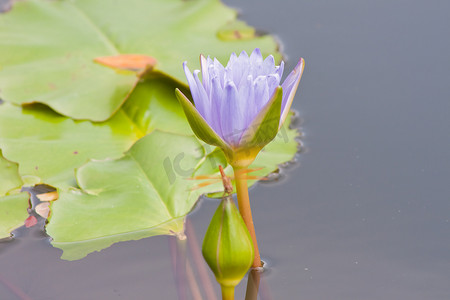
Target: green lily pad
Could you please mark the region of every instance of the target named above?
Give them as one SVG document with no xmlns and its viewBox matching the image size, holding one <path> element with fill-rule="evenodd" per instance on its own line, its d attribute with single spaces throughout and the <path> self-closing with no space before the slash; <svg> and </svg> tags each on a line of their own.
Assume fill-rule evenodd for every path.
<svg viewBox="0 0 450 300">
<path fill-rule="evenodd" d="M 156 129 L 179 134 L 193 135 L 174 93 L 176 83 L 166 77 L 140 82 L 125 104 L 114 117 L 103 123 L 93 123 L 89 121 L 76 121 L 60 115 L 43 105 L 34 105 L 19 107 L 6 103 L 0 105 L 0 145 L 6 158 L 20 163 L 19 172 L 23 179 L 30 185 L 45 183 L 62 189 L 72 186 L 76 186 L 74 170 L 91 159 L 119 158 L 140 138 Z"/>
<path fill-rule="evenodd" d="M 147 237 L 160 234 L 183 235 L 184 217 L 192 208 L 202 191 L 190 189 L 195 183 L 177 175 L 172 182 L 168 176 L 165 161 L 174 162 L 181 158 L 177 166 L 189 176 L 193 174 L 195 166 L 200 162 L 204 154 L 200 143 L 193 137 L 155 131 L 140 140 L 119 160 L 91 161 L 78 169 L 77 178 L 81 191 L 75 190 L 60 193 L 60 199 L 52 205 L 52 215 L 46 231 L 53 238 L 52 245 L 64 250 L 62 258 L 70 260 L 82 258 L 90 252 L 103 249 L 116 242 Z M 182 151 L 178 145 L 183 145 Z"/>
<path fill-rule="evenodd" d="M 0 150 L 0 196 L 5 195 L 12 190 L 15 190 L 21 187 L 23 183 L 18 173 L 18 168 L 17 164 L 12 162 L 8 160 L 3 157 L 1 149 Z"/>
<path fill-rule="evenodd" d="M 28 215 L 27 209 L 29 205 L 28 201 L 30 195 L 26 192 L 19 193 L 20 187 L 22 184 L 17 168 L 17 164 L 9 161 L 4 158 L 0 149 L 0 239 L 5 238 L 10 236 L 10 232 L 16 228 L 22 226 Z"/>
<path fill-rule="evenodd" d="M 36 105 L 21 108 L 4 102 L 0 107 L 0 147 L 3 151 L 3 155 L 8 159 L 19 163 L 19 174 L 32 184 L 43 183 L 62 188 L 75 185 L 74 174 L 74 169 L 91 159 L 118 158 L 139 138 L 139 132 L 123 112 L 116 115 L 108 122 L 95 124 L 88 121 L 75 121 L 52 112 L 47 106 Z"/>
<path fill-rule="evenodd" d="M 21 193 L 8 195 L 6 196 L 0 196 L 0 239 L 9 237 L 11 231 L 25 224 L 24 222 L 28 215 L 27 209 L 29 205 L 29 195 L 26 191 Z"/>
<path fill-rule="evenodd" d="M 75 119 L 88 119 L 103 122 L 118 110 L 134 87 L 140 75 L 152 72 L 163 73 L 180 82 L 186 83 L 181 66 L 182 61 L 196 62 L 200 53 L 213 56 L 225 63 L 231 52 L 250 51 L 257 47 L 261 48 L 265 55 L 273 54 L 280 59 L 275 40 L 270 36 L 257 36 L 249 33 L 250 29 L 241 23 L 235 26 L 236 12 L 225 6 L 218 0 L 165 1 L 155 0 L 132 0 L 128 1 L 86 0 L 67 1 L 27 0 L 15 3 L 12 10 L 0 16 L 0 97 L 7 101 L 17 104 L 37 102 L 45 103 L 57 112 Z M 122 66 L 123 59 L 132 54 L 155 60 L 157 64 L 138 69 L 136 73 L 122 70 L 135 68 Z M 112 68 L 93 62 L 103 56 L 118 64 Z M 239 35 L 246 38 L 235 38 Z"/>
<path fill-rule="evenodd" d="M 162 131 L 187 135 L 192 135 L 193 133 L 187 122 L 185 115 L 175 96 L 176 83 L 174 81 L 164 77 L 159 77 L 139 83 L 128 99 L 122 107 L 122 110 L 140 131 L 142 136 L 157 129 Z"/>
</svg>

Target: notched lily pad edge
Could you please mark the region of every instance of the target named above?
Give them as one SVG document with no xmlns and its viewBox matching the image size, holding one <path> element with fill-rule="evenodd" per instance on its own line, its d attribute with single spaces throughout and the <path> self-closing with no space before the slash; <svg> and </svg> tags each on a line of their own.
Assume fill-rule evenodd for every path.
<svg viewBox="0 0 450 300">
<path fill-rule="evenodd" d="M 108 248 L 117 243 L 140 240 L 154 236 L 160 236 L 162 235 L 173 236 L 181 240 L 186 239 L 185 228 L 186 215 L 185 215 L 169 220 L 157 226 L 141 229 L 141 230 L 125 232 L 98 238 L 81 241 L 71 242 L 54 242 L 53 238 L 50 235 L 49 239 L 52 246 L 61 250 L 62 252 L 61 259 L 70 261 L 79 260 L 93 253 L 100 252 Z M 88 244 L 93 243 L 103 241 L 107 242 L 99 249 L 94 249 L 92 250 L 84 248 Z M 171 228 L 170 224 L 178 223 L 178 227 L 181 227 L 181 230 L 177 232 L 171 230 L 163 229 L 166 227 Z M 73 246 L 75 250 L 70 250 L 69 246 Z M 158 233 L 157 229 L 161 229 L 161 233 Z M 82 250 L 77 251 L 76 248 L 81 248 Z M 111 243 L 107 241 L 111 239 Z"/>
</svg>

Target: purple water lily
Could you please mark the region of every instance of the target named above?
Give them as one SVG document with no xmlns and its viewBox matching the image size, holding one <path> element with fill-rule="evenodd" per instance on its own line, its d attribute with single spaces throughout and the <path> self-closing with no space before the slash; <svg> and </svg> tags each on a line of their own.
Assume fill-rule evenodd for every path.
<svg viewBox="0 0 450 300">
<path fill-rule="evenodd" d="M 274 57 L 270 55 L 264 60 L 259 49 L 255 49 L 249 57 L 244 50 L 238 57 L 234 52 L 225 68 L 217 59 L 201 57 L 201 66 L 202 82 L 199 77 L 200 70 L 195 70 L 193 74 L 189 70 L 185 61 L 183 66 L 197 111 L 220 138 L 231 147 L 235 148 L 240 146 L 243 135 L 258 115 L 270 101 L 280 84 L 284 66 L 284 61 L 279 66 L 275 65 Z M 281 85 L 282 91 L 281 111 L 279 122 L 279 128 L 283 123 L 289 111 L 303 71 L 304 60 L 300 59 L 297 65 Z"/>
<path fill-rule="evenodd" d="M 257 268 L 262 267 L 252 218 L 247 185 L 247 178 L 248 168 L 264 146 L 274 139 L 288 114 L 303 71 L 304 61 L 300 60 L 294 69 L 280 86 L 284 63 L 279 66 L 275 65 L 274 57 L 270 55 L 264 60 L 259 49 L 255 49 L 249 57 L 244 50 L 238 57 L 234 52 L 225 68 L 217 59 L 201 57 L 201 64 L 202 82 L 199 77 L 200 70 L 196 70 L 192 75 L 185 61 L 183 65 L 195 105 L 182 93 L 180 89 L 176 89 L 175 93 L 193 131 L 198 138 L 209 144 L 217 146 L 223 151 L 229 165 L 233 168 L 236 191 L 240 212 L 252 238 L 255 253 L 252 267 Z"/>
</svg>

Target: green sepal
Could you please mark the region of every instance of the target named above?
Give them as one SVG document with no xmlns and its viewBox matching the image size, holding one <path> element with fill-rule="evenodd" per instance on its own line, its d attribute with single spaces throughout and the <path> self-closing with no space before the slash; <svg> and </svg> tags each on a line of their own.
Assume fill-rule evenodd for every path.
<svg viewBox="0 0 450 300">
<path fill-rule="evenodd" d="M 283 93 L 281 85 L 276 89 L 272 97 L 251 123 L 243 134 L 240 142 L 240 146 L 237 150 L 235 155 L 239 158 L 234 160 L 237 161 L 242 160 L 242 157 L 248 156 L 248 160 L 252 162 L 262 148 L 275 138 L 279 130 L 279 124 L 281 112 L 281 106 Z"/>
<path fill-rule="evenodd" d="M 231 150 L 228 144 L 214 131 L 200 114 L 195 107 L 183 93 L 177 88 L 175 91 L 175 93 L 184 111 L 190 125 L 193 131 L 198 138 L 209 144 L 217 146 L 221 148 L 226 152 Z"/>
<path fill-rule="evenodd" d="M 223 199 L 215 213 L 208 228 L 203 241 L 202 251 L 204 258 L 215 275 L 216 279 L 221 286 L 232 287 L 237 285 L 242 279 L 251 266 L 254 258 L 254 250 L 252 240 L 249 232 L 244 222 L 231 197 L 230 196 Z"/>
</svg>

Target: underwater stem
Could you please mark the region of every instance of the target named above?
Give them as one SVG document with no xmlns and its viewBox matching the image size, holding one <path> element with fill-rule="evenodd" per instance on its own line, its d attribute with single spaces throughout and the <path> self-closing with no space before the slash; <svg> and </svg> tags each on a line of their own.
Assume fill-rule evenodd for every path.
<svg viewBox="0 0 450 300">
<path fill-rule="evenodd" d="M 173 236 L 168 237 L 169 242 L 170 250 L 172 261 L 173 272 L 177 290 L 179 300 L 187 300 L 186 271 L 186 240 L 181 240 Z"/>
<path fill-rule="evenodd" d="M 197 269 L 201 283 L 201 285 L 205 291 L 206 299 L 211 300 L 217 300 L 217 299 L 213 285 L 208 273 L 208 270 L 204 262 L 198 242 L 198 239 L 192 224 L 188 217 L 186 220 L 186 227 L 187 241 L 189 248 L 191 254 L 194 260 L 194 264 L 197 268 Z"/>
<path fill-rule="evenodd" d="M 18 287 L 16 286 L 11 282 L 5 278 L 4 279 L 0 273 L 0 283 L 4 285 L 12 291 L 16 296 L 22 300 L 32 300 L 32 298 L 30 297 L 23 291 Z"/>
<path fill-rule="evenodd" d="M 248 276 L 247 286 L 245 300 L 257 300 L 258 296 L 260 282 L 261 276 L 261 271 L 256 269 L 253 269 L 249 271 Z"/>
<path fill-rule="evenodd" d="M 253 243 L 255 255 L 252 267 L 257 268 L 262 267 L 259 250 L 258 246 L 254 227 L 249 198 L 247 182 L 247 168 L 234 168 L 234 172 L 239 211 L 250 233 Z"/>
</svg>

